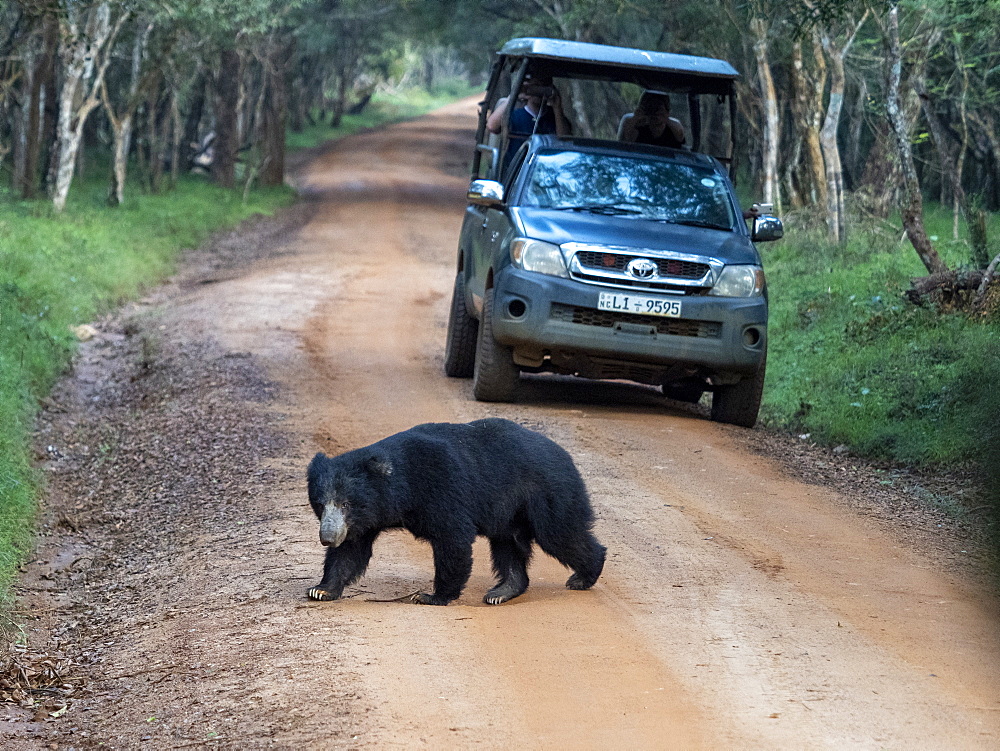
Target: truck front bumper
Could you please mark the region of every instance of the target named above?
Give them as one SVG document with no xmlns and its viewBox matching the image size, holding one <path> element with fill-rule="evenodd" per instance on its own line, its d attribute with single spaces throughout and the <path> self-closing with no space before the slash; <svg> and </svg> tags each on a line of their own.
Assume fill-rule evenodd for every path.
<svg viewBox="0 0 1000 751">
<path fill-rule="evenodd" d="M 666 371 L 684 371 L 719 377 L 721 383 L 756 373 L 765 356 L 767 340 L 767 301 L 763 298 L 658 295 L 637 289 L 634 294 L 682 301 L 681 318 L 671 318 L 598 310 L 600 292 L 629 292 L 526 271 L 508 266 L 496 276 L 492 332 L 499 343 L 513 348 L 518 364 L 545 368 L 545 363 L 564 363 L 559 369 L 567 371 L 566 363 L 581 363 L 580 370 L 588 370 L 588 363 L 602 362 L 643 364 Z"/>
</svg>

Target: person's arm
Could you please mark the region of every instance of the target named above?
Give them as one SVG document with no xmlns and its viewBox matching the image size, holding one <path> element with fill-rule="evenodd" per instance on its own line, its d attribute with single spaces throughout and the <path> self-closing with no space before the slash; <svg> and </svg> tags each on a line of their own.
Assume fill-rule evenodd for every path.
<svg viewBox="0 0 1000 751">
<path fill-rule="evenodd" d="M 677 118 L 668 117 L 666 125 L 680 144 L 684 144 L 686 138 L 683 126 Z"/>
<path fill-rule="evenodd" d="M 552 109 L 555 123 L 556 134 L 560 137 L 568 136 L 572 134 L 572 125 L 564 113 L 562 107 L 561 97 L 557 89 L 553 88 L 553 93 L 549 101 L 549 105 Z"/>
<path fill-rule="evenodd" d="M 619 125 L 618 136 L 619 140 L 626 142 L 634 142 L 637 137 L 637 131 L 636 116 L 632 113 L 626 113 L 622 118 Z"/>
<path fill-rule="evenodd" d="M 493 111 L 488 117 L 486 123 L 487 130 L 492 133 L 500 133 L 502 129 L 503 121 L 506 114 L 509 97 L 499 99 Z"/>
</svg>

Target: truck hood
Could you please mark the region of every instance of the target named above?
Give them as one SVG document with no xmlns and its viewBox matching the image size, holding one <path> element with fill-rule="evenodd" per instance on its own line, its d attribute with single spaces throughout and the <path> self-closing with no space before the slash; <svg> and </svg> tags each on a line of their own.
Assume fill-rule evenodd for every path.
<svg viewBox="0 0 1000 751">
<path fill-rule="evenodd" d="M 516 207 L 510 209 L 515 230 L 524 236 L 559 245 L 569 242 L 576 242 L 650 250 L 668 251 L 712 257 L 728 264 L 760 264 L 759 254 L 748 237 L 738 232 L 672 224 L 625 216 L 609 216 L 582 212 Z"/>
</svg>

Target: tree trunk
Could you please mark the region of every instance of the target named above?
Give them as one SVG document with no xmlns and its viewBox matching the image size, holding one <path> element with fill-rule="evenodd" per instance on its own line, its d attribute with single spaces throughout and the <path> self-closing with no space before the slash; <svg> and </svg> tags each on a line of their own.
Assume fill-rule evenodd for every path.
<svg viewBox="0 0 1000 751">
<path fill-rule="evenodd" d="M 294 133 L 301 133 L 304 129 L 306 118 L 305 114 L 311 88 L 309 84 L 309 76 L 303 69 L 304 64 L 300 64 L 300 68 L 293 82 L 290 97 L 291 102 L 288 108 L 288 128 Z"/>
<path fill-rule="evenodd" d="M 229 188 L 235 186 L 235 166 L 239 146 L 238 117 L 237 109 L 239 98 L 241 71 L 241 57 L 235 49 L 222 50 L 219 73 L 216 80 L 214 157 L 211 169 L 212 177 L 217 184 Z"/>
<path fill-rule="evenodd" d="M 73 176 L 86 118 L 97 105 L 94 89 L 86 90 L 92 78 L 103 79 L 106 62 L 98 66 L 96 59 L 111 33 L 110 9 L 107 3 L 82 11 L 86 22 L 85 28 L 81 29 L 78 15 L 70 11 L 62 20 L 60 55 L 63 67 L 63 83 L 60 96 L 59 115 L 57 130 L 58 142 L 52 193 L 53 204 L 56 212 L 61 212 L 65 206 Z"/>
<path fill-rule="evenodd" d="M 251 100 L 255 103 L 257 102 L 248 96 L 247 87 L 247 71 L 244 67 L 239 78 L 238 95 L 236 106 L 237 120 L 237 153 L 249 139 L 247 134 L 252 134 L 253 122 L 252 111 L 248 111 L 247 101 Z"/>
<path fill-rule="evenodd" d="M 207 82 L 205 74 L 199 74 L 191 89 L 190 98 L 182 136 L 184 147 L 185 161 L 189 162 L 193 150 L 200 147 L 201 137 L 200 126 L 205 106 Z"/>
<path fill-rule="evenodd" d="M 581 81 L 577 80 L 571 80 L 568 82 L 571 93 L 572 105 L 573 112 L 572 121 L 575 124 L 574 133 L 581 136 L 588 137 L 593 137 L 593 127 L 591 124 L 586 99 Z"/>
<path fill-rule="evenodd" d="M 978 134 L 986 144 L 988 153 L 992 155 L 992 166 L 988 162 L 983 169 L 987 171 L 988 177 L 980 182 L 988 187 L 992 186 L 991 206 L 1000 203 L 1000 164 L 1000 135 L 1000 127 L 990 113 L 986 111 L 969 111 L 967 115 L 969 122 L 976 126 Z"/>
<path fill-rule="evenodd" d="M 51 99 L 55 77 L 55 57 L 58 44 L 58 23 L 52 15 L 47 15 L 42 25 L 42 53 L 34 57 L 34 64 L 30 76 L 30 85 L 27 97 L 27 112 L 23 162 L 22 161 L 20 179 L 15 181 L 15 190 L 19 192 L 24 199 L 30 200 L 36 197 L 40 181 L 39 168 L 41 161 L 43 137 L 46 131 L 44 124 L 44 114 L 46 110 L 46 98 Z"/>
<path fill-rule="evenodd" d="M 775 204 L 780 212 L 780 195 L 778 189 L 778 172 L 777 168 L 779 140 L 779 115 L 776 90 L 770 68 L 768 54 L 767 26 L 764 18 L 754 17 L 749 24 L 753 39 L 753 46 L 757 67 L 758 78 L 765 115 L 763 139 L 763 201 Z"/>
<path fill-rule="evenodd" d="M 835 42 L 829 30 L 824 31 L 818 36 L 822 51 L 828 60 L 830 75 L 829 98 L 820 136 L 827 180 L 827 219 L 829 238 L 835 242 L 844 242 L 846 238 L 846 218 L 845 214 L 843 170 L 838 141 L 838 132 L 844 101 L 846 81 L 844 60 L 857 32 L 867 18 L 867 10 L 858 22 L 849 21 L 844 37 L 840 43 Z"/>
<path fill-rule="evenodd" d="M 929 273 L 934 274 L 948 272 L 947 268 L 930 241 L 923 223 L 923 208 L 921 192 L 913 157 L 908 124 L 903 116 L 900 92 L 900 83 L 902 67 L 898 17 L 899 9 L 898 2 L 891 2 L 888 17 L 887 61 L 888 69 L 888 83 L 887 112 L 894 136 L 903 176 L 904 197 L 901 207 L 902 221 L 909 240 Z"/>
<path fill-rule="evenodd" d="M 863 169 L 861 154 L 862 134 L 865 128 L 865 119 L 864 114 L 866 103 L 868 99 L 868 89 L 866 80 L 862 77 L 859 82 L 853 109 L 846 117 L 850 125 L 847 149 L 846 168 L 847 175 L 845 182 L 847 189 L 855 189 L 861 181 L 861 176 Z M 842 158 L 842 168 L 845 162 Z"/>
<path fill-rule="evenodd" d="M 179 178 L 180 171 L 181 143 L 183 132 L 183 124 L 177 90 L 173 88 L 170 99 L 171 105 L 170 109 L 171 119 L 171 147 L 170 170 L 170 189 L 176 188 Z"/>
<path fill-rule="evenodd" d="M 287 65 L 292 49 L 292 43 L 279 43 L 272 48 L 274 51 L 265 62 L 265 70 L 264 85 L 269 92 L 264 103 L 262 115 L 262 149 L 263 159 L 260 177 L 261 184 L 265 186 L 281 186 L 284 180 L 285 146 L 288 96 L 287 91 Z"/>
<path fill-rule="evenodd" d="M 812 86 L 807 91 L 807 96 L 803 135 L 806 144 L 811 172 L 810 180 L 811 200 L 813 204 L 825 205 L 827 200 L 827 189 L 826 172 L 820 137 L 822 116 L 823 98 L 827 76 L 827 69 L 819 38 L 813 35 L 813 57 L 817 72 L 812 78 Z"/>
<path fill-rule="evenodd" d="M 846 49 L 838 47 L 833 43 L 828 34 L 824 33 L 822 40 L 823 49 L 828 58 L 830 66 L 830 86 L 829 101 L 820 136 L 827 180 L 826 196 L 828 236 L 834 242 L 839 243 L 845 240 L 845 229 L 843 177 L 837 134 L 843 104 L 845 83 L 844 56 Z"/>
<path fill-rule="evenodd" d="M 333 106 L 333 112 L 331 118 L 331 127 L 336 128 L 340 126 L 346 109 L 347 99 L 347 91 L 349 72 L 347 67 L 339 66 L 336 75 L 337 79 L 336 96 Z"/>
<path fill-rule="evenodd" d="M 33 84 L 33 77 L 36 69 L 35 60 L 37 56 L 29 47 L 23 55 L 23 66 L 22 85 L 17 116 L 11 117 L 10 132 L 13 155 L 12 189 L 17 193 L 22 193 L 26 182 L 26 152 L 28 147 L 29 133 L 38 129 L 32 127 L 32 112 L 37 112 L 38 102 L 36 88 Z M 37 114 L 33 118 L 37 121 Z"/>
<path fill-rule="evenodd" d="M 148 168 L 148 181 L 149 189 L 152 194 L 158 194 L 162 188 L 163 169 L 165 157 L 165 135 L 166 127 L 164 113 L 166 109 L 164 105 L 161 84 L 162 80 L 158 80 L 147 101 L 147 136 L 149 163 Z"/>
<path fill-rule="evenodd" d="M 972 250 L 972 260 L 975 267 L 983 269 L 989 262 L 989 247 L 987 227 L 987 214 L 980 206 L 973 205 L 967 207 L 966 218 L 969 230 L 970 242 Z"/>
<path fill-rule="evenodd" d="M 797 137 L 793 146 L 796 152 L 798 201 L 800 205 L 826 204 L 826 176 L 819 136 L 826 76 L 826 64 L 817 41 L 814 46 L 814 62 L 816 70 L 811 73 L 807 70 L 801 41 L 796 40 L 792 46 L 792 62 L 790 73 L 793 94 L 792 107 L 793 122 Z M 795 197 L 790 195 L 791 200 L 795 203 Z"/>
<path fill-rule="evenodd" d="M 927 88 L 925 72 L 922 68 L 914 72 L 911 84 L 918 97 L 928 128 L 933 145 L 937 153 L 941 179 L 940 192 L 940 203 L 947 205 L 951 197 L 956 195 L 956 189 L 961 192 L 960 182 L 956 187 L 954 176 L 954 167 L 957 157 L 955 146 L 946 126 L 938 115 L 935 106 L 935 102 Z"/>
<path fill-rule="evenodd" d="M 61 31 L 60 55 L 64 73 L 62 89 L 60 93 L 56 153 L 51 190 L 53 205 L 57 213 L 64 209 L 72 181 L 87 118 L 100 102 L 99 94 L 110 59 L 111 48 L 118 33 L 127 17 L 124 12 L 112 25 L 109 3 L 103 3 L 80 10 L 71 8 L 60 20 Z M 80 20 L 86 21 L 82 29 Z"/>
<path fill-rule="evenodd" d="M 112 206 L 120 206 L 124 201 L 124 187 L 127 170 L 127 162 L 131 141 L 133 117 L 132 113 L 127 113 L 119 119 L 113 118 L 110 113 L 110 108 L 106 107 L 112 128 L 113 138 L 113 160 L 111 182 L 109 187 L 108 204 Z"/>
<path fill-rule="evenodd" d="M 953 183 L 953 239 L 957 241 L 959 237 L 959 217 L 967 203 L 967 201 L 962 182 L 963 173 L 969 138 L 969 123 L 966 115 L 969 86 L 968 70 L 965 64 L 959 46 L 955 44 L 955 60 L 957 69 L 961 71 L 961 79 L 962 83 L 958 116 L 961 127 L 961 136 L 958 148 L 958 157 L 956 161 L 955 169 L 951 172 Z"/>
<path fill-rule="evenodd" d="M 106 114 L 112 127 L 113 137 L 113 165 L 108 200 L 109 206 L 120 206 L 124 201 L 124 188 L 127 172 L 127 163 L 131 145 L 135 110 L 138 103 L 137 97 L 143 58 L 153 26 L 149 24 L 141 32 L 136 34 L 133 46 L 130 75 L 130 79 L 124 111 L 120 116 L 116 115 L 106 87 L 102 82 L 101 92 Z"/>
</svg>

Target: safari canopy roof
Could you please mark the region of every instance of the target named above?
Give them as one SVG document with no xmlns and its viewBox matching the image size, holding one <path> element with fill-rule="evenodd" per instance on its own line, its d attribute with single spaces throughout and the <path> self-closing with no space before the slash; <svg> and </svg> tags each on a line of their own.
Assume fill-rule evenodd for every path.
<svg viewBox="0 0 1000 751">
<path fill-rule="evenodd" d="M 711 58 L 544 38 L 517 38 L 507 42 L 497 54 L 502 58 L 531 58 L 531 70 L 560 77 L 632 82 L 647 88 L 694 94 L 730 94 L 733 82 L 740 75 L 727 61 Z"/>
</svg>

